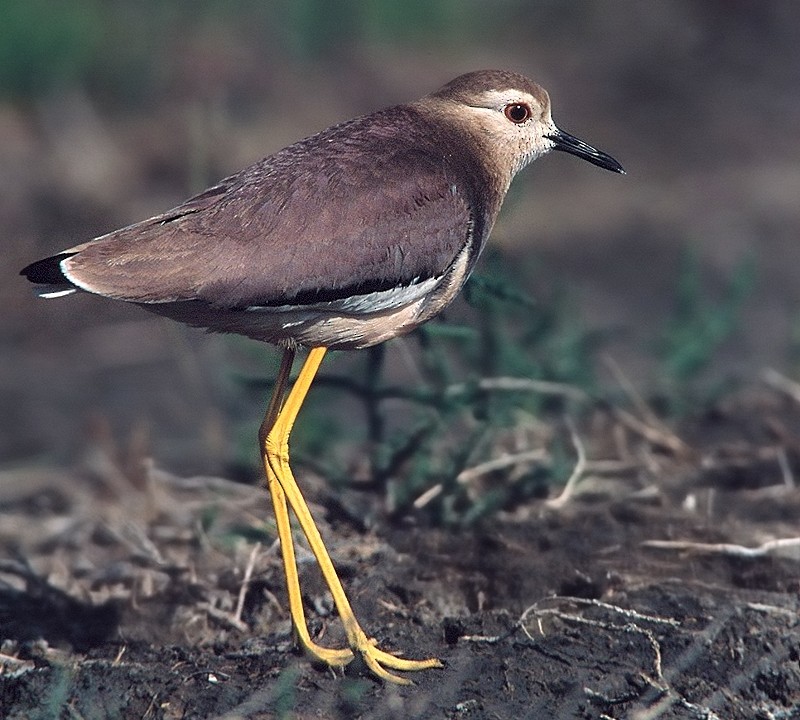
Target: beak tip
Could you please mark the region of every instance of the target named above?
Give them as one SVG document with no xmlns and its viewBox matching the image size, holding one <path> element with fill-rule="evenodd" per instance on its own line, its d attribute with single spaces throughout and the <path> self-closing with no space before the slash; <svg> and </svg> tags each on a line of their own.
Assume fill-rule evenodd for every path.
<svg viewBox="0 0 800 720">
<path fill-rule="evenodd" d="M 620 174 L 625 175 L 625 170 L 619 162 L 608 154 L 598 150 L 579 139 L 557 128 L 556 131 L 546 136 L 554 144 L 552 149 L 563 151 L 574 155 L 604 169 Z"/>
</svg>

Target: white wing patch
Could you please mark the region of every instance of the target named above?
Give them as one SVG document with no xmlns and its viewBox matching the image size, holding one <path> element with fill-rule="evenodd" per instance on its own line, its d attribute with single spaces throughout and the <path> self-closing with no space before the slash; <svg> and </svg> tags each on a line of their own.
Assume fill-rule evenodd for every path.
<svg viewBox="0 0 800 720">
<path fill-rule="evenodd" d="M 358 316 L 384 312 L 396 309 L 412 303 L 429 294 L 441 281 L 442 277 L 438 276 L 419 282 L 415 282 L 408 285 L 327 302 L 294 305 L 266 306 L 251 306 L 245 309 L 251 312 L 266 312 L 275 313 L 300 311 L 350 315 Z M 288 322 L 284 328 L 298 323 Z"/>
</svg>

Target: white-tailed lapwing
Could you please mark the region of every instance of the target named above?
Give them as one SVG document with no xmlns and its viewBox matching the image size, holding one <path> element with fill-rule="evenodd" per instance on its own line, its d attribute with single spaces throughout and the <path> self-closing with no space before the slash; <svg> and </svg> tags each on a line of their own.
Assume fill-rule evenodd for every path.
<svg viewBox="0 0 800 720">
<path fill-rule="evenodd" d="M 377 677 L 406 684 L 408 680 L 391 671 L 412 671 L 441 666 L 437 659 L 407 660 L 378 648 L 358 623 L 317 528 L 290 469 L 288 441 L 293 424 L 327 349 L 361 349 L 406 333 L 433 317 L 451 302 L 469 277 L 487 240 L 513 176 L 532 161 L 551 150 L 563 150 L 613 172 L 624 172 L 619 162 L 555 126 L 547 91 L 522 75 L 503 71 L 478 71 L 461 76 L 424 98 L 341 123 L 285 148 L 226 179 L 167 212 L 84 243 L 30 265 L 21 272 L 49 298 L 82 291 L 136 304 L 153 312 L 212 331 L 237 333 L 283 347 L 281 369 L 258 436 L 282 549 L 292 621 L 301 647 L 312 657 L 331 666 L 344 666 L 358 654 Z M 321 568 L 348 637 L 347 647 L 331 649 L 312 641 L 306 625 L 288 511 L 293 511 Z M 310 349 L 295 383 L 287 393 L 295 353 L 300 346 Z"/>
</svg>

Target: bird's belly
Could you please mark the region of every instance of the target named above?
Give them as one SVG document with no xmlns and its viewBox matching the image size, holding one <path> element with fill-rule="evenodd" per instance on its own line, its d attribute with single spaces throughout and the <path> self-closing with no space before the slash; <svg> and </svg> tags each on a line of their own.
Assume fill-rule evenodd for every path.
<svg viewBox="0 0 800 720">
<path fill-rule="evenodd" d="M 348 315 L 319 313 L 298 313 L 294 319 L 285 318 L 280 328 L 278 342 L 291 342 L 308 347 L 324 346 L 333 349 L 358 349 L 372 346 L 409 332 L 421 324 L 421 310 L 425 303 L 425 298 L 387 312 Z"/>
<path fill-rule="evenodd" d="M 262 308 L 250 310 L 219 308 L 194 302 L 154 304 L 140 304 L 145 309 L 195 327 L 205 328 L 211 332 L 234 333 L 277 345 L 298 345 L 308 347 L 327 347 L 331 349 L 358 349 L 368 347 L 409 332 L 431 316 L 424 311 L 427 297 L 394 309 L 381 312 L 344 314 L 317 309 L 286 309 Z"/>
<path fill-rule="evenodd" d="M 460 290 L 469 275 L 471 243 L 467 243 L 445 273 L 421 296 L 403 305 L 378 312 L 346 313 L 328 313 L 316 311 L 297 310 L 297 316 L 292 318 L 283 316 L 280 329 L 286 336 L 276 341 L 291 342 L 308 347 L 323 346 L 333 349 L 359 349 L 372 346 L 401 335 L 406 334 L 433 317 L 450 304 Z M 271 324 L 276 318 L 270 318 Z M 270 338 L 268 342 L 277 342 Z"/>
<path fill-rule="evenodd" d="M 243 309 L 234 309 L 216 306 L 197 301 L 165 303 L 139 304 L 143 308 L 193 326 L 205 328 L 213 332 L 236 333 L 261 341 L 282 345 L 299 345 L 309 347 L 327 347 L 331 349 L 359 349 L 374 345 L 411 331 L 437 314 L 453 300 L 467 279 L 471 247 L 467 244 L 443 275 L 426 285 L 423 292 L 406 302 L 388 307 L 361 302 L 353 302 L 350 309 L 326 305 L 310 306 L 254 307 Z"/>
</svg>

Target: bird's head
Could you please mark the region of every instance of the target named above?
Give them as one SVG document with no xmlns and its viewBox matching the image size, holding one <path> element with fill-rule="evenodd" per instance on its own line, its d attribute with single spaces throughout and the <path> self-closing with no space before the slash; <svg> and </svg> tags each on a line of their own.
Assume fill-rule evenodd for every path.
<svg viewBox="0 0 800 720">
<path fill-rule="evenodd" d="M 551 150 L 561 150 L 575 155 L 605 169 L 624 174 L 622 166 L 612 157 L 558 128 L 552 119 L 550 99 L 544 88 L 520 74 L 510 72 L 489 70 L 472 72 L 458 77 L 419 102 L 427 104 L 456 124 L 476 141 L 486 155 L 485 161 L 495 164 L 499 172 L 508 175 L 508 183 L 519 170 L 537 158 Z"/>
</svg>

